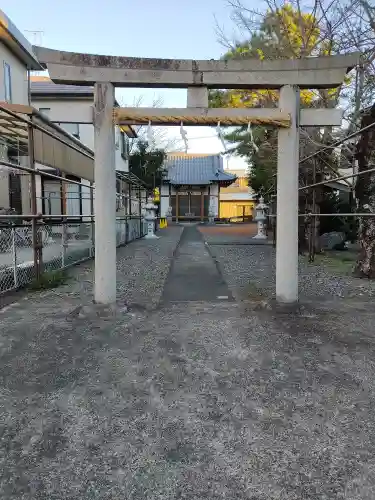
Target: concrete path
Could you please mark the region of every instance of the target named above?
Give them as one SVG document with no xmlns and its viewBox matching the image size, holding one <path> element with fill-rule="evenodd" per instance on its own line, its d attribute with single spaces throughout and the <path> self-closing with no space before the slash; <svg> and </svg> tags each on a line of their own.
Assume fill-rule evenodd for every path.
<svg viewBox="0 0 375 500">
<path fill-rule="evenodd" d="M 227 300 L 231 300 L 231 294 L 215 262 L 209 253 L 202 237 L 196 226 L 185 226 L 181 239 L 176 251 L 175 257 L 171 265 L 171 269 L 164 289 L 163 300 L 163 304 L 196 301 L 204 301 L 211 302 Z"/>
<path fill-rule="evenodd" d="M 77 305 L 92 298 L 92 272 L 88 264 L 73 269 L 73 281 L 55 290 L 29 296 L 0 310 L 0 498 L 6 500 L 202 500 L 373 500 L 375 496 L 375 361 L 374 313 L 367 303 L 325 300 L 294 314 L 282 314 L 260 307 L 259 300 L 217 301 L 218 293 L 228 293 L 217 266 L 193 227 L 186 229 L 177 248 L 182 229 L 172 226 L 156 241 L 141 240 L 118 250 L 118 298 L 130 307 L 129 313 L 111 317 L 81 317 L 71 314 Z M 192 272 L 187 291 L 178 290 L 177 276 L 186 281 L 190 262 Z M 231 270 L 234 274 L 243 272 L 247 261 L 245 254 Z M 218 256 L 218 268 L 227 262 Z M 236 279 L 230 286 L 236 290 Z"/>
</svg>

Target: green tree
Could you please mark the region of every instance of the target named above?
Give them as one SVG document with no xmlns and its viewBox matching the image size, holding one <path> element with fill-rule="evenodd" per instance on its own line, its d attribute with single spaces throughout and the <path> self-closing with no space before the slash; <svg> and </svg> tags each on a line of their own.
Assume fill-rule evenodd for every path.
<svg viewBox="0 0 375 500">
<path fill-rule="evenodd" d="M 166 152 L 162 149 L 158 149 L 150 150 L 148 143 L 143 140 L 138 140 L 130 156 L 129 163 L 129 170 L 136 175 L 143 181 L 145 182 L 149 189 L 160 186 L 164 171 L 164 164 L 166 157 Z"/>
<path fill-rule="evenodd" d="M 245 158 L 248 164 L 248 182 L 256 194 L 263 197 L 268 201 L 271 194 L 273 194 L 273 189 L 275 180 L 277 160 L 277 129 L 261 127 L 255 127 L 250 135 L 247 127 L 239 127 L 230 133 L 226 134 L 226 140 L 235 144 L 235 150 L 237 154 Z"/>
<path fill-rule="evenodd" d="M 240 27 L 248 30 L 248 39 L 233 46 L 224 54 L 223 59 L 233 59 L 254 58 L 262 60 L 293 59 L 310 56 L 319 56 L 335 54 L 338 50 L 337 35 L 332 29 L 326 12 L 302 12 L 298 5 L 284 4 L 279 7 L 267 3 L 268 7 L 256 22 L 245 20 L 247 10 L 238 2 L 234 2 L 234 18 L 240 23 Z M 265 195 L 274 193 L 276 185 L 277 159 L 277 129 L 254 126 L 250 134 L 247 127 L 238 128 L 226 135 L 226 139 L 233 145 L 233 151 L 246 159 L 249 166 L 249 184 L 257 194 Z M 277 90 L 215 90 L 210 93 L 210 106 L 215 107 L 278 107 L 279 94 Z M 331 151 L 312 160 L 303 162 L 300 166 L 300 181 L 303 186 L 323 179 L 327 171 L 335 171 L 338 161 L 335 153 Z M 331 127 L 301 129 L 300 144 L 300 158 L 306 157 L 332 141 L 333 135 Z M 300 90 L 301 107 L 335 107 L 340 97 L 341 88 L 324 90 Z M 311 209 L 313 202 L 312 192 L 307 190 L 300 193 L 300 211 Z M 316 193 L 315 201 L 319 200 L 319 188 Z"/>
</svg>

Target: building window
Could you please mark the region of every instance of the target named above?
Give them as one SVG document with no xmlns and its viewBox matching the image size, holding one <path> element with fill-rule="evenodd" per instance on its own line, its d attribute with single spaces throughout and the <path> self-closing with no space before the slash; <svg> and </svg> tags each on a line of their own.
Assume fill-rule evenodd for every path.
<svg viewBox="0 0 375 500">
<path fill-rule="evenodd" d="M 65 214 L 69 216 L 82 216 L 82 186 L 76 184 L 66 183 L 64 191 L 65 191 Z M 81 179 L 75 176 L 71 175 L 66 175 L 66 179 L 71 180 L 77 182 L 81 182 Z"/>
<path fill-rule="evenodd" d="M 49 108 L 39 108 L 39 112 L 43 115 L 48 118 L 50 117 L 50 113 L 51 109 Z"/>
<path fill-rule="evenodd" d="M 80 139 L 79 130 L 79 124 L 77 123 L 61 123 L 57 124 L 59 125 L 66 131 L 78 139 Z"/>
<path fill-rule="evenodd" d="M 12 101 L 12 96 L 11 75 L 11 68 L 9 64 L 5 62 L 4 63 L 4 76 L 5 96 L 5 101 L 9 103 L 13 102 Z"/>
<path fill-rule="evenodd" d="M 128 138 L 122 130 L 120 133 L 121 153 L 122 156 L 125 160 L 129 159 L 129 142 Z"/>
</svg>

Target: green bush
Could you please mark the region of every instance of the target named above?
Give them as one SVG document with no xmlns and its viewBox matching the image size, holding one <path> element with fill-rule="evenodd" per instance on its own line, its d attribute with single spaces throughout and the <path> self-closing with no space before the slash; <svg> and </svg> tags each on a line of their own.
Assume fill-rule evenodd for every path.
<svg viewBox="0 0 375 500">
<path fill-rule="evenodd" d="M 35 279 L 30 283 L 29 288 L 32 290 L 43 290 L 55 288 L 64 284 L 67 282 L 68 278 L 67 272 L 61 269 L 59 270 L 47 271 L 41 274 L 40 279 Z"/>
</svg>

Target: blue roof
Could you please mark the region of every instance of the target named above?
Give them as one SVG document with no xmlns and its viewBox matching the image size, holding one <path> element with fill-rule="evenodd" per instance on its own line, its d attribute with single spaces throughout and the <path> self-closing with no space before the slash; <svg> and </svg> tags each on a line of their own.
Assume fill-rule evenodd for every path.
<svg viewBox="0 0 375 500">
<path fill-rule="evenodd" d="M 226 182 L 230 183 L 236 180 L 236 175 L 225 173 L 223 170 L 223 158 L 219 155 L 204 156 L 174 155 L 166 159 L 165 166 L 167 172 L 165 180 L 171 184 L 176 185 L 206 185 L 218 182 Z"/>
</svg>

